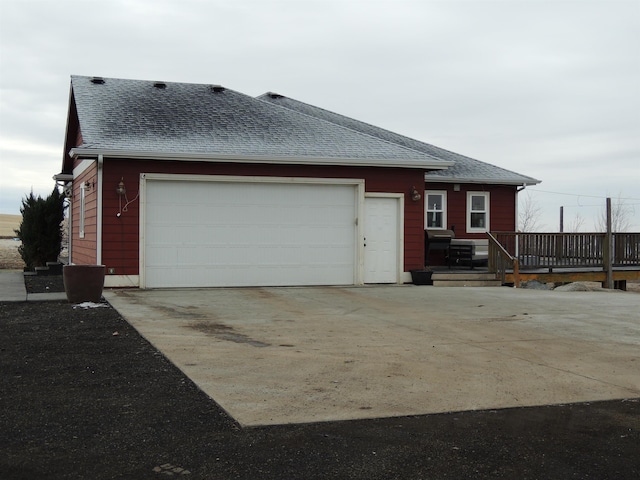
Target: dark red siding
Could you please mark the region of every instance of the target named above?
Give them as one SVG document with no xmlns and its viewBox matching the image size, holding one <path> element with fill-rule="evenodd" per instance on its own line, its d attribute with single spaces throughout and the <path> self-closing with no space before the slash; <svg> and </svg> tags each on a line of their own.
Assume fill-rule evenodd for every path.
<svg viewBox="0 0 640 480">
<path fill-rule="evenodd" d="M 447 191 L 447 228 L 455 230 L 455 238 L 486 239 L 486 233 L 470 233 L 466 232 L 467 218 L 467 192 L 490 192 L 489 231 L 515 231 L 516 225 L 516 204 L 517 186 L 466 184 L 459 184 L 459 191 L 455 191 L 454 184 L 426 183 L 425 190 Z M 443 264 L 443 252 L 435 252 L 430 255 L 429 263 L 434 265 Z"/>
<path fill-rule="evenodd" d="M 117 275 L 137 275 L 139 264 L 139 221 L 140 215 L 138 194 L 141 173 L 156 173 L 216 175 L 332 178 L 353 178 L 364 179 L 366 192 L 388 192 L 405 194 L 405 230 L 404 271 L 421 267 L 424 263 L 424 233 L 423 226 L 424 208 L 423 201 L 413 202 L 409 196 L 410 188 L 415 185 L 422 195 L 424 182 L 423 171 L 396 168 L 310 166 L 192 162 L 162 161 L 141 161 L 117 159 L 105 159 L 103 169 L 103 227 L 102 262 Z M 121 179 L 126 185 L 126 199 L 117 195 L 116 188 Z M 122 211 L 128 200 L 127 211 Z"/>
<path fill-rule="evenodd" d="M 486 238 L 485 233 L 466 233 L 467 192 L 490 192 L 490 231 L 515 231 L 516 223 L 516 195 L 517 191 L 515 186 L 460 184 L 460 190 L 455 192 L 453 184 L 426 183 L 425 190 L 438 190 L 447 192 L 447 228 L 455 228 L 456 238 Z"/>
<path fill-rule="evenodd" d="M 72 227 L 71 250 L 71 255 L 70 262 L 77 264 L 97 264 L 97 163 L 95 162 L 74 180 L 73 189 L 73 198 L 71 216 Z M 83 182 L 87 182 L 92 186 L 86 191 L 85 198 L 85 231 L 84 238 L 80 238 L 80 187 Z"/>
</svg>

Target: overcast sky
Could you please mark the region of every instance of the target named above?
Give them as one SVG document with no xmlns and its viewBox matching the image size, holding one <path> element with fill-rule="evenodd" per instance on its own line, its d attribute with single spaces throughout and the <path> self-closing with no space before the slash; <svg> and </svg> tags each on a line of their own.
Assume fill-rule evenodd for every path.
<svg viewBox="0 0 640 480">
<path fill-rule="evenodd" d="M 499 1 L 351 0 L 0 0 L 0 213 L 18 214 L 22 198 L 31 190 L 45 197 L 53 188 L 52 174 L 60 173 L 68 104 L 70 75 L 80 75 L 217 84 L 254 96 L 272 91 L 542 180 L 539 186 L 527 188 L 532 202 L 543 209 L 539 222 L 543 230 L 558 231 L 560 205 L 564 206 L 566 231 L 580 215 L 584 230 L 593 231 L 595 218 L 604 209 L 605 197 L 622 198 L 631 215 L 631 230 L 640 232 L 640 0 L 505 0 Z"/>
</svg>

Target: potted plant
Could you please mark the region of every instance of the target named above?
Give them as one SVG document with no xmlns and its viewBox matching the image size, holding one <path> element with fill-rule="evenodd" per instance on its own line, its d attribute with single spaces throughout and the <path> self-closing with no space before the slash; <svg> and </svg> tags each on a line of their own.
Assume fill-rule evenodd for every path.
<svg viewBox="0 0 640 480">
<path fill-rule="evenodd" d="M 425 266 L 421 269 L 412 270 L 410 271 L 412 279 L 413 284 L 418 285 L 433 285 L 432 275 L 434 270 L 429 266 Z"/>
<path fill-rule="evenodd" d="M 63 281 L 66 295 L 69 302 L 73 303 L 92 302 L 96 303 L 101 301 L 105 275 L 105 265 L 77 265 L 65 265 L 63 268 Z"/>
</svg>

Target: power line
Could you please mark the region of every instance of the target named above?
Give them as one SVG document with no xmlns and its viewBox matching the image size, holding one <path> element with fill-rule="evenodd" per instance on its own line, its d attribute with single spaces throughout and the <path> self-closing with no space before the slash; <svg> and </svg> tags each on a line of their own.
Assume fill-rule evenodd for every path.
<svg viewBox="0 0 640 480">
<path fill-rule="evenodd" d="M 562 192 L 556 192 L 536 189 L 534 188 L 528 188 L 524 191 L 530 191 L 544 193 L 569 196 L 578 197 L 596 198 L 601 199 L 612 198 L 609 196 L 590 195 L 584 194 L 577 194 Z M 640 202 L 640 198 L 622 197 L 618 197 L 613 200 L 636 201 Z M 629 205 L 640 205 L 637 202 L 633 204 L 626 204 Z M 583 205 L 586 206 L 591 206 L 589 205 Z"/>
<path fill-rule="evenodd" d="M 580 208 L 585 207 L 596 207 L 600 208 L 604 206 L 601 204 L 579 204 L 579 203 L 574 205 L 573 204 L 565 205 L 563 206 L 568 207 L 576 207 Z"/>
</svg>

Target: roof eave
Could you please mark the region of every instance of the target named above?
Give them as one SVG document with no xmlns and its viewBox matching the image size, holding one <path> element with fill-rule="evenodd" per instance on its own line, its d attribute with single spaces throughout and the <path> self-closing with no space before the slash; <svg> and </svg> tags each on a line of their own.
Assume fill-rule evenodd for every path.
<svg viewBox="0 0 640 480">
<path fill-rule="evenodd" d="M 451 184 L 455 183 L 478 184 L 510 185 L 519 186 L 526 186 L 537 185 L 543 181 L 533 178 L 519 180 L 515 179 L 511 180 L 491 178 L 476 178 L 452 177 L 432 176 L 427 173 L 424 180 L 428 182 L 447 183 Z"/>
<path fill-rule="evenodd" d="M 57 174 L 56 174 L 52 177 L 54 181 L 58 182 L 58 181 L 62 182 L 66 182 L 71 181 L 74 179 L 73 174 L 59 173 Z"/>
<path fill-rule="evenodd" d="M 454 164 L 454 162 L 442 161 L 431 162 L 423 161 L 410 161 L 394 159 L 372 159 L 338 158 L 300 157 L 252 155 L 248 156 L 229 155 L 205 153 L 181 153 L 123 150 L 115 150 L 96 148 L 77 147 L 70 150 L 69 155 L 74 158 L 102 156 L 109 158 L 123 158 L 149 160 L 178 161 L 222 162 L 237 163 L 251 163 L 313 165 L 342 166 L 360 166 L 398 168 L 412 168 L 430 170 L 444 170 Z"/>
</svg>

